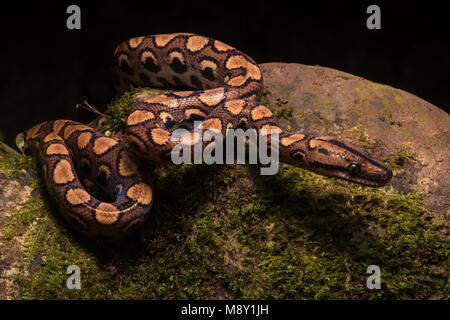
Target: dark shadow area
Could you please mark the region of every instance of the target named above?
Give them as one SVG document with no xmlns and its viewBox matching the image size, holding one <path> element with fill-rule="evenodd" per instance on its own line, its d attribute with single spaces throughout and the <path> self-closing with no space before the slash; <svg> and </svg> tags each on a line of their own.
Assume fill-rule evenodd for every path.
<svg viewBox="0 0 450 320">
<path fill-rule="evenodd" d="M 187 216 L 194 215 L 206 202 L 215 200 L 204 190 L 210 187 L 211 182 L 225 166 L 196 165 L 182 173 L 168 173 L 173 166 L 149 164 L 149 171 L 152 175 L 152 186 L 155 202 L 144 225 L 123 239 L 115 241 L 92 239 L 73 229 L 63 218 L 54 201 L 50 200 L 47 191 L 44 198 L 47 206 L 55 215 L 55 220 L 63 228 L 67 228 L 73 241 L 97 257 L 99 265 L 105 266 L 113 265 L 117 268 L 128 268 L 140 263 L 141 259 L 151 256 L 152 242 L 157 238 L 164 238 L 168 246 L 172 245 L 172 233 L 182 231 L 185 226 L 185 220 Z M 161 178 L 161 171 L 165 172 Z M 184 230 L 187 235 L 189 230 Z"/>
</svg>

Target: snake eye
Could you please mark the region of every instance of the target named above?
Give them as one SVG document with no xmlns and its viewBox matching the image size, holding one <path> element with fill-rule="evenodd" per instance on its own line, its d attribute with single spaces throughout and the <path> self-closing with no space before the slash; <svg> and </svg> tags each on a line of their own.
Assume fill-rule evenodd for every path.
<svg viewBox="0 0 450 320">
<path fill-rule="evenodd" d="M 360 173 L 361 167 L 358 163 L 351 163 L 348 167 L 347 169 L 348 173 L 352 176 L 355 176 Z"/>
</svg>

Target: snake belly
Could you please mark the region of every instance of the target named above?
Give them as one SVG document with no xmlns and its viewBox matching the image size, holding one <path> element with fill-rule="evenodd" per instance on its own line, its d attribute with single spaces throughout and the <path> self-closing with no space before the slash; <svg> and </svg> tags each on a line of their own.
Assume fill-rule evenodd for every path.
<svg viewBox="0 0 450 320">
<path fill-rule="evenodd" d="M 153 87 L 190 87 L 194 90 L 178 91 L 144 99 L 134 105 L 123 132 L 130 150 L 118 141 L 100 133 L 95 125 L 86 125 L 69 120 L 57 120 L 38 124 L 25 132 L 26 146 L 41 160 L 45 181 L 50 194 L 54 197 L 64 216 L 74 226 L 86 235 L 119 238 L 131 233 L 145 222 L 153 202 L 152 189 L 139 168 L 139 157 L 157 161 L 169 161 L 172 150 L 179 143 L 189 144 L 193 148 L 199 138 L 189 124 L 200 120 L 203 133 L 208 130 L 225 135 L 229 129 L 254 129 L 260 134 L 270 134 L 275 131 L 279 134 L 279 149 L 280 161 L 324 175 L 374 187 L 382 186 L 391 180 L 392 172 L 364 150 L 344 139 L 332 136 L 318 137 L 308 134 L 285 132 L 271 111 L 260 103 L 263 89 L 263 77 L 259 66 L 247 55 L 215 39 L 188 33 L 175 33 L 138 37 L 122 42 L 114 52 L 112 67 L 117 88 L 122 91 L 131 85 Z M 88 177 L 113 198 L 112 203 L 99 200 L 86 190 L 78 173 Z M 188 125 L 189 133 L 177 139 L 171 139 L 174 130 Z M 215 141 L 202 141 L 201 146 L 204 151 Z"/>
</svg>

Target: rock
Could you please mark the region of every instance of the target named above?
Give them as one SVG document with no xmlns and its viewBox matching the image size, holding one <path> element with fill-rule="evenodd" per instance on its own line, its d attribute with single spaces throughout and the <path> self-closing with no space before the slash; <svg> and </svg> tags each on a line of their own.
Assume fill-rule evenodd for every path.
<svg viewBox="0 0 450 320">
<path fill-rule="evenodd" d="M 449 151 L 450 139 L 450 118 L 447 113 L 433 105 L 405 91 L 369 81 L 363 78 L 325 67 L 304 65 L 292 63 L 267 63 L 261 65 L 266 86 L 269 92 L 265 99 L 271 104 L 286 109 L 291 106 L 292 119 L 281 118 L 281 122 L 286 126 L 290 125 L 293 132 L 308 133 L 316 135 L 336 135 L 344 137 L 367 149 L 377 157 L 385 160 L 394 171 L 394 176 L 389 185 L 402 192 L 409 192 L 420 185 L 427 208 L 440 215 L 449 215 L 449 203 L 450 181 L 447 176 L 450 171 Z"/>
<path fill-rule="evenodd" d="M 21 295 L 20 288 L 15 282 L 11 281 L 8 277 L 18 275 L 23 271 L 24 262 L 23 255 L 23 239 L 20 237 L 8 237 L 5 233 L 5 222 L 8 217 L 19 212 L 24 203 L 29 199 L 33 191 L 31 184 L 31 180 L 34 176 L 31 170 L 21 170 L 19 176 L 8 176 L 12 169 L 19 169 L 13 166 L 6 168 L 4 164 L 10 160 L 6 158 L 16 157 L 2 150 L 2 146 L 0 143 L 0 274 L 6 278 L 0 278 L 0 300 L 18 299 Z"/>
</svg>

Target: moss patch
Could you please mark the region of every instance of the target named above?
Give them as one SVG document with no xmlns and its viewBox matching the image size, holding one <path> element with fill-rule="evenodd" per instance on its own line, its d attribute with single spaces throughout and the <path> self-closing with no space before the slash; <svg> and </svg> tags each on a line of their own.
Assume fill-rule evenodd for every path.
<svg viewBox="0 0 450 320">
<path fill-rule="evenodd" d="M 23 286 L 23 297 L 31 299 L 194 299 L 217 298 L 257 299 L 367 299 L 446 298 L 448 294 L 448 261 L 449 243 L 447 234 L 448 222 L 427 213 L 419 188 L 408 194 L 400 194 L 392 189 L 373 189 L 319 176 L 301 169 L 282 164 L 276 176 L 259 176 L 259 166 L 229 165 L 225 166 L 189 165 L 177 167 L 149 163 L 153 176 L 155 202 L 148 224 L 132 237 L 120 243 L 106 243 L 83 238 L 74 232 L 63 222 L 41 183 L 37 186 L 41 193 L 30 199 L 22 209 L 7 220 L 7 237 L 24 236 L 25 272 L 19 276 L 8 276 Z M 366 288 L 367 268 L 370 264 L 381 267 L 382 289 L 370 290 Z M 77 264 L 81 270 L 81 290 L 66 290 L 67 268 Z"/>
<path fill-rule="evenodd" d="M 171 92 L 173 91 L 168 90 L 150 90 L 138 87 L 131 87 L 129 91 L 126 92 L 122 95 L 112 100 L 110 104 L 107 106 L 107 110 L 105 114 L 108 118 L 107 122 L 101 129 L 102 132 L 110 131 L 115 132 L 119 131 L 125 125 L 127 117 L 130 114 L 134 104 L 137 100 L 141 100 L 147 98 Z"/>
<path fill-rule="evenodd" d="M 293 107 L 289 105 L 288 101 L 279 97 L 269 99 L 270 92 L 266 89 L 263 92 L 262 104 L 268 107 L 272 112 L 277 119 L 284 119 L 288 121 L 293 121 Z M 288 123 L 285 128 L 287 132 L 292 131 L 292 127 Z"/>
<path fill-rule="evenodd" d="M 406 143 L 397 147 L 395 151 L 388 156 L 382 157 L 380 157 L 381 162 L 382 161 L 393 170 L 403 167 L 405 165 L 406 161 L 410 160 L 417 161 L 415 154 L 412 149 L 410 141 Z"/>
<path fill-rule="evenodd" d="M 0 142 L 0 172 L 7 178 L 18 178 L 22 176 L 29 168 L 34 166 L 34 162 L 31 156 L 22 156 L 15 152 L 8 146 Z"/>
<path fill-rule="evenodd" d="M 358 124 L 358 125 L 350 129 L 350 133 L 347 137 L 355 141 L 358 141 L 358 144 L 363 147 L 366 147 L 372 143 L 367 133 L 364 129 L 362 124 Z"/>
</svg>

